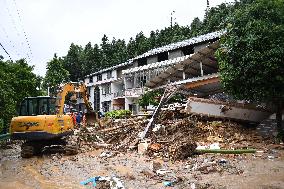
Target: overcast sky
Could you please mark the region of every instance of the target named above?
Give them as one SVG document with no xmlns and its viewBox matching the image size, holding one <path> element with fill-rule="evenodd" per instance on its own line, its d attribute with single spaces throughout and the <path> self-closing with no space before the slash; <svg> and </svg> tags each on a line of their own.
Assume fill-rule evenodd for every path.
<svg viewBox="0 0 284 189">
<path fill-rule="evenodd" d="M 44 77 L 46 70 L 46 63 L 53 58 L 54 52 L 61 56 L 65 56 L 72 42 L 79 45 L 85 46 L 89 41 L 93 44 L 101 42 L 101 39 L 105 33 L 110 40 L 114 37 L 117 39 L 124 39 L 127 41 L 141 31 L 148 37 L 151 30 L 162 29 L 170 25 L 171 12 L 176 11 L 173 15 L 174 21 L 181 25 L 189 25 L 194 17 L 203 18 L 206 8 L 207 0 L 0 0 L 1 11 L 0 12 L 0 41 L 11 57 L 13 61 L 25 57 L 30 65 L 35 65 L 35 73 Z M 210 7 L 216 6 L 224 2 L 230 2 L 234 0 L 210 0 Z M 0 54 L 7 60 L 9 57 L 0 46 Z"/>
</svg>

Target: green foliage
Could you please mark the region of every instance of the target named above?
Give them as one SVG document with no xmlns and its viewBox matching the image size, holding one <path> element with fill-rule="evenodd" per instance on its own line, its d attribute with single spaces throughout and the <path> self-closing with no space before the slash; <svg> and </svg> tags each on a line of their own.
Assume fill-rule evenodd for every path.
<svg viewBox="0 0 284 189">
<path fill-rule="evenodd" d="M 43 81 L 43 86 L 46 90 L 48 86 L 50 89 L 51 94 L 56 94 L 56 89 L 61 83 L 66 82 L 69 80 L 69 73 L 64 67 L 62 58 L 58 58 L 56 54 L 54 54 L 54 56 L 52 60 L 47 63 L 47 70 L 46 75 Z"/>
<path fill-rule="evenodd" d="M 83 78 L 84 77 L 84 73 L 80 70 L 85 70 L 80 68 L 82 68 L 82 55 L 83 49 L 81 46 L 75 45 L 73 42 L 70 46 L 70 48 L 66 56 L 66 57 L 63 58 L 64 62 L 64 68 L 69 72 L 71 81 L 77 81 Z"/>
<path fill-rule="evenodd" d="M 0 59 L 0 114 L 4 121 L 4 124 L 7 125 L 10 121 L 12 117 L 16 115 L 16 108 L 23 99 L 24 97 L 31 96 L 36 96 L 41 95 L 40 90 L 39 92 L 40 87 L 41 79 L 33 73 L 33 67 L 28 65 L 24 59 L 21 59 L 15 62 L 7 61 L 3 61 L 3 59 Z"/>
<path fill-rule="evenodd" d="M 283 0 L 257 0 L 249 4 L 245 4 L 245 6 L 240 6 L 228 20 L 227 33 L 221 40 L 221 48 L 216 52 L 220 70 L 222 83 L 226 90 L 237 98 L 255 101 L 272 101 L 284 99 L 284 41 L 284 4 Z"/>
<path fill-rule="evenodd" d="M 4 120 L 2 119 L 0 119 L 0 134 L 3 134 L 5 129 L 4 126 Z"/>
<path fill-rule="evenodd" d="M 153 91 L 148 91 L 144 94 L 143 94 L 141 99 L 139 99 L 139 105 L 143 107 L 148 107 L 146 106 L 152 105 L 157 106 L 159 103 L 160 97 L 161 99 L 162 93 L 164 91 L 160 90 L 151 90 Z"/>
<path fill-rule="evenodd" d="M 178 94 L 180 93 L 174 95 L 169 99 L 168 103 L 176 103 L 174 102 L 182 103 L 188 98 L 186 97 L 182 94 Z"/>
<path fill-rule="evenodd" d="M 106 112 L 105 116 L 109 118 L 119 119 L 123 118 L 127 118 L 131 115 L 131 111 L 129 110 L 112 110 L 114 111 Z"/>
</svg>

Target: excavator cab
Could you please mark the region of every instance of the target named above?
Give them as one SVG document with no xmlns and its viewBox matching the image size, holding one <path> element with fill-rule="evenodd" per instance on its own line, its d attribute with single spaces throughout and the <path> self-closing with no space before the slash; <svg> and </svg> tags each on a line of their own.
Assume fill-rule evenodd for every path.
<svg viewBox="0 0 284 189">
<path fill-rule="evenodd" d="M 55 97 L 45 96 L 40 96 L 38 97 L 27 97 L 21 102 L 20 107 L 18 112 L 19 116 L 28 116 L 47 115 L 55 115 L 56 113 L 56 99 Z"/>
</svg>

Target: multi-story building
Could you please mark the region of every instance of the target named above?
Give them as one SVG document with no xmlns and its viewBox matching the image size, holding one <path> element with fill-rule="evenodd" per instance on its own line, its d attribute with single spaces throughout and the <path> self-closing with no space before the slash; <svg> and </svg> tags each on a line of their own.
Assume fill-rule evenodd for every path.
<svg viewBox="0 0 284 189">
<path fill-rule="evenodd" d="M 85 77 L 85 83 L 88 88 L 88 91 L 90 95 L 90 101 L 95 111 L 100 111 L 105 112 L 110 111 L 116 109 L 125 109 L 124 92 L 124 84 L 122 76 L 122 70 L 127 68 L 132 65 L 132 62 L 126 62 L 121 64 L 101 70 L 97 72 L 91 74 Z"/>
<path fill-rule="evenodd" d="M 138 100 L 145 91 L 145 87 L 156 88 L 167 83 L 181 81 L 196 77 L 201 77 L 205 75 L 212 74 L 217 72 L 217 64 L 213 51 L 209 50 L 216 47 L 216 44 L 223 32 L 213 32 L 186 40 L 161 47 L 151 50 L 126 62 L 100 71 L 86 76 L 85 82 L 89 89 L 90 96 L 90 100 L 95 110 L 105 112 L 117 109 L 126 109 L 131 110 L 134 114 L 139 111 Z"/>
</svg>

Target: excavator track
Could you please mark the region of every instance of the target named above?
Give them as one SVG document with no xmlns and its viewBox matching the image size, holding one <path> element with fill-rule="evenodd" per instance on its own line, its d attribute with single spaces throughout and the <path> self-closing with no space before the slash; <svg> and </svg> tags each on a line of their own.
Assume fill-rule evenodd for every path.
<svg viewBox="0 0 284 189">
<path fill-rule="evenodd" d="M 75 155 L 79 153 L 78 137 L 73 135 L 72 135 L 62 138 L 54 140 L 45 140 L 27 141 L 22 144 L 21 149 L 21 157 L 24 158 L 30 158 L 36 155 L 41 155 L 44 151 L 48 151 L 51 153 L 63 153 L 66 155 Z"/>
<path fill-rule="evenodd" d="M 78 140 L 78 136 L 72 135 L 70 135 L 65 138 L 66 144 L 64 147 L 65 155 L 74 155 L 78 154 L 79 150 Z"/>
<path fill-rule="evenodd" d="M 35 155 L 37 155 L 41 154 L 42 150 L 44 146 L 43 144 L 31 141 L 26 141 L 28 142 L 23 143 L 21 147 L 21 157 L 24 158 L 29 158 Z"/>
</svg>

